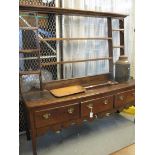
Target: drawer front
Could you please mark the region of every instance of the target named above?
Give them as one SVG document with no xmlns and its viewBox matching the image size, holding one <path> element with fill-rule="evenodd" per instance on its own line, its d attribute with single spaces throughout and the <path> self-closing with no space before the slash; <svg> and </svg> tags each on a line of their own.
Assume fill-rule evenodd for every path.
<svg viewBox="0 0 155 155">
<path fill-rule="evenodd" d="M 115 95 L 115 107 L 119 107 L 124 105 L 128 103 L 134 103 L 135 99 L 135 90 L 130 90 L 128 91 L 122 92 Z"/>
<path fill-rule="evenodd" d="M 97 113 L 106 111 L 112 109 L 113 109 L 113 96 L 106 96 L 108 97 L 104 97 L 90 100 L 82 102 L 81 103 L 81 113 L 82 117 L 84 116 L 88 116 L 89 118 L 91 110 L 92 109 L 93 114 L 97 114 Z"/>
<path fill-rule="evenodd" d="M 63 122 L 74 119 L 79 118 L 79 103 L 70 105 L 66 106 L 63 106 L 55 108 L 50 109 L 46 109 L 38 111 L 35 112 L 35 122 L 36 128 L 37 128 L 53 124 L 55 124 Z"/>
</svg>

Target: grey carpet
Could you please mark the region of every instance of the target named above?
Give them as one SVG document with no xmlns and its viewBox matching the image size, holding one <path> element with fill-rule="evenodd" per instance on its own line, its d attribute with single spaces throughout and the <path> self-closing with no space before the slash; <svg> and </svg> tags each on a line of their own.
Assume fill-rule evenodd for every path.
<svg viewBox="0 0 155 155">
<path fill-rule="evenodd" d="M 75 125 L 63 130 L 60 134 L 54 133 L 48 133 L 45 135 L 41 137 L 37 138 L 37 149 L 38 155 L 93 155 L 108 155 L 113 152 L 134 143 L 134 133 L 135 135 L 134 124 L 133 119 L 128 119 L 128 118 L 121 115 L 116 114 L 109 117 L 105 117 L 102 119 L 98 119 L 90 123 L 88 122 L 84 122 L 81 126 L 77 126 Z M 27 141 L 25 135 L 21 135 L 23 136 L 20 136 L 20 155 L 32 155 L 31 141 Z"/>
</svg>

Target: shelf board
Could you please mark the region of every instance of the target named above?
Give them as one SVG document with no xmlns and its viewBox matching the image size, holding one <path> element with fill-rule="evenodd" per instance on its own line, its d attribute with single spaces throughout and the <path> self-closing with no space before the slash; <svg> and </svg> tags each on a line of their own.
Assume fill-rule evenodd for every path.
<svg viewBox="0 0 155 155">
<path fill-rule="evenodd" d="M 124 29 L 112 29 L 112 31 L 124 31 Z"/>
<path fill-rule="evenodd" d="M 22 11 L 31 11 L 35 12 L 34 11 L 42 13 L 54 13 L 58 15 L 74 15 L 79 16 L 98 17 L 102 18 L 105 17 L 120 18 L 124 18 L 128 16 L 127 14 L 123 14 L 110 12 L 99 12 L 93 11 L 79 10 L 75 9 L 59 8 L 55 7 L 41 6 L 35 6 L 29 5 L 25 4 L 27 5 L 20 4 L 19 6 L 19 10 Z"/>
<path fill-rule="evenodd" d="M 19 27 L 19 29 L 24 30 L 38 30 L 38 27 Z"/>
<path fill-rule="evenodd" d="M 85 62 L 92 61 L 106 60 L 110 60 L 113 58 L 111 57 L 104 57 L 106 58 L 102 58 L 90 59 L 79 60 L 71 61 L 67 61 L 53 62 L 45 63 L 41 63 L 41 66 L 46 66 L 60 64 L 73 63 Z"/>
<path fill-rule="evenodd" d="M 20 76 L 25 75 L 38 74 L 40 74 L 40 70 L 38 71 L 20 71 L 19 74 Z"/>
<path fill-rule="evenodd" d="M 124 48 L 124 46 L 120 45 L 122 46 L 113 46 L 113 48 Z"/>
<path fill-rule="evenodd" d="M 19 50 L 20 53 L 30 53 L 37 52 L 41 49 L 22 49 L 24 50 Z"/>
<path fill-rule="evenodd" d="M 39 40 L 44 41 L 60 41 L 67 40 L 65 41 L 78 40 L 112 40 L 112 38 L 106 37 L 100 37 L 94 38 L 96 37 L 92 38 L 44 38 Z"/>
<path fill-rule="evenodd" d="M 19 60 L 35 60 L 39 58 L 37 57 L 26 57 L 22 58 L 19 58 Z M 40 59 L 45 59 L 56 58 L 56 55 L 52 55 L 48 56 L 40 56 Z"/>
</svg>

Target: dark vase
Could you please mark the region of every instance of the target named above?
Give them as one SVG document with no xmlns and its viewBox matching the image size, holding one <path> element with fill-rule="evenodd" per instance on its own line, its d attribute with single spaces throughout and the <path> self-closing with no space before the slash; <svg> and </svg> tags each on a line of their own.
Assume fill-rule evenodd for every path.
<svg viewBox="0 0 155 155">
<path fill-rule="evenodd" d="M 118 60 L 115 64 L 115 81 L 120 82 L 124 82 L 129 80 L 130 76 L 130 64 L 128 60 L 128 57 L 123 55 L 124 56 L 120 56 Z"/>
</svg>

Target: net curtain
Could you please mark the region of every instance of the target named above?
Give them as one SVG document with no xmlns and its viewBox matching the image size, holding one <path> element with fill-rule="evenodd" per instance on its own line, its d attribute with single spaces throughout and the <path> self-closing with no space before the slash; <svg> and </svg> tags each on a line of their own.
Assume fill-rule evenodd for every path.
<svg viewBox="0 0 155 155">
<path fill-rule="evenodd" d="M 62 8 L 69 8 L 87 10 L 102 11 L 122 13 L 129 14 L 129 15 L 125 20 L 125 53 L 129 58 L 130 63 L 131 61 L 131 71 L 134 63 L 134 6 L 134 0 L 62 0 Z M 62 26 L 63 32 L 62 37 L 67 38 L 67 37 L 71 38 L 94 37 L 107 37 L 107 22 L 106 18 L 80 17 L 82 16 L 63 16 L 62 20 L 63 28 Z M 63 61 L 72 60 L 77 60 L 90 59 L 104 57 L 108 57 L 108 41 L 102 40 L 82 40 L 77 41 L 63 41 Z M 63 69 L 64 78 L 71 78 L 78 77 L 108 73 L 109 71 L 109 65 L 107 59 L 106 61 L 84 62 L 80 63 L 64 64 Z M 119 45 L 119 32 L 113 32 L 113 45 Z M 114 62 L 117 60 L 120 54 L 120 49 L 114 49 L 113 52 L 114 58 Z M 113 20 L 112 25 L 113 29 L 119 28 L 118 20 Z"/>
</svg>

